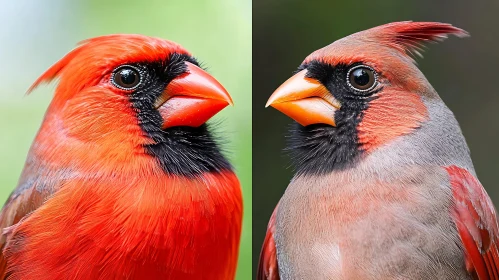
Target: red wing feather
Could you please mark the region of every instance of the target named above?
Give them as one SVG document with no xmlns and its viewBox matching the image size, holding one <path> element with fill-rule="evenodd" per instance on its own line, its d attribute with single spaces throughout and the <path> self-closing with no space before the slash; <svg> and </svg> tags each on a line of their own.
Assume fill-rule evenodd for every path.
<svg viewBox="0 0 499 280">
<path fill-rule="evenodd" d="M 446 167 L 446 169 L 450 176 L 454 202 L 453 215 L 465 252 L 466 268 L 474 277 L 480 280 L 491 279 L 499 279 L 499 254 L 497 246 L 499 239 L 496 212 L 492 203 L 486 192 L 478 180 L 467 170 L 454 166 Z"/>
<path fill-rule="evenodd" d="M 275 219 L 277 208 L 276 207 L 270 219 L 268 226 L 266 235 L 263 246 L 261 251 L 258 269 L 257 276 L 257 280 L 280 280 L 277 259 L 277 255 L 275 242 L 274 238 L 275 226 Z"/>
<path fill-rule="evenodd" d="M 56 189 L 52 187 L 37 187 L 35 184 L 25 189 L 19 186 L 10 196 L 1 211 L 0 216 L 0 228 L 2 231 L 0 241 L 0 279 L 5 279 L 6 267 L 6 263 L 5 256 L 3 251 L 8 238 L 9 238 L 13 228 L 17 226 L 24 218 L 41 206 Z"/>
</svg>

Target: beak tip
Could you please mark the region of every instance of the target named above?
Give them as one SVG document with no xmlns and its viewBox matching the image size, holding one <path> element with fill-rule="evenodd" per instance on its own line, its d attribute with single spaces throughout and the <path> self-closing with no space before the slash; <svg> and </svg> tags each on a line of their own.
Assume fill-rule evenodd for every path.
<svg viewBox="0 0 499 280">
<path fill-rule="evenodd" d="M 265 106 L 265 108 L 267 108 L 273 104 L 274 104 L 276 100 L 275 101 L 275 97 L 274 99 L 272 95 L 268 100 Z"/>
<path fill-rule="evenodd" d="M 228 98 L 226 98 L 222 101 L 224 101 L 228 104 L 227 105 L 231 106 L 235 106 L 234 105 L 232 98 L 227 94 Z"/>
</svg>

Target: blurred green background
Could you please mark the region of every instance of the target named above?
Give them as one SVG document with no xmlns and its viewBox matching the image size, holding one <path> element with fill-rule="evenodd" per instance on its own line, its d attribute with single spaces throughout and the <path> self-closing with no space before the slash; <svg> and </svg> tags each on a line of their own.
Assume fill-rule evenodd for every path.
<svg viewBox="0 0 499 280">
<path fill-rule="evenodd" d="M 420 68 L 434 87 L 457 117 L 469 145 L 478 176 L 497 206 L 499 206 L 499 148 L 497 144 L 499 137 L 499 79 L 497 67 L 499 60 L 499 16 L 499 0 L 477 1 L 434 1 L 430 0 L 408 1 L 393 0 L 375 1 L 345 1 L 253 0 L 253 133 L 254 137 L 253 170 L 254 177 L 253 264 L 256 267 L 268 220 L 275 206 L 292 177 L 293 171 L 289 167 L 289 160 L 282 151 L 285 146 L 285 136 L 292 120 L 273 108 L 263 109 L 267 99 L 277 87 L 287 79 L 309 53 L 352 33 L 390 22 L 403 20 L 448 22 L 469 31 L 472 37 L 462 39 L 452 37 L 441 44 L 430 44 L 422 59 L 417 59 Z"/>
<path fill-rule="evenodd" d="M 16 185 L 29 148 L 51 98 L 55 84 L 40 87 L 28 97 L 24 94 L 33 81 L 50 66 L 73 48 L 80 40 L 100 35 L 115 33 L 136 33 L 160 37 L 178 42 L 191 52 L 208 67 L 210 73 L 224 85 L 233 97 L 235 106 L 227 108 L 215 117 L 214 123 L 221 123 L 217 129 L 226 139 L 228 153 L 241 181 L 245 203 L 244 222 L 237 279 L 251 279 L 251 227 L 252 213 L 251 188 L 252 184 L 251 171 L 251 60 L 252 56 L 251 37 L 251 0 L 145 1 L 117 0 L 107 1 L 24 0 L 16 1 L 0 0 L 0 74 L 3 85 L 0 89 L 0 157 L 0 200 L 4 201 Z"/>
</svg>

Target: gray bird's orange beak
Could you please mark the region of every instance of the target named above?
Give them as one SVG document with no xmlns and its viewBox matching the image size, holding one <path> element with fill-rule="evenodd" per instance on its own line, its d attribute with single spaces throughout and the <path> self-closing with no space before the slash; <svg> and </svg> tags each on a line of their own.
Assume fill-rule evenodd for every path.
<svg viewBox="0 0 499 280">
<path fill-rule="evenodd" d="M 318 81 L 314 79 L 306 77 L 307 70 L 303 70 L 290 78 L 285 82 L 272 94 L 265 107 L 271 106 L 285 114 L 304 126 L 321 123 L 336 126 L 334 115 L 336 110 L 340 109 L 341 105 L 327 89 L 327 88 Z"/>
<path fill-rule="evenodd" d="M 233 105 L 231 97 L 224 87 L 214 78 L 202 69 L 195 65 L 186 61 L 187 71 L 171 81 L 157 100 L 154 105 L 161 115 L 163 119 L 163 129 L 176 126 L 184 126 L 199 127 L 224 108 L 229 105 Z"/>
</svg>

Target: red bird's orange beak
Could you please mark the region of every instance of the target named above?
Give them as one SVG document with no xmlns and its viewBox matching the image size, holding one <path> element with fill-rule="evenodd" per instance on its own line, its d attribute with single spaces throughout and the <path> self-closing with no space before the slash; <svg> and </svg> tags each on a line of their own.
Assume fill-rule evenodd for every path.
<svg viewBox="0 0 499 280">
<path fill-rule="evenodd" d="M 160 113 L 163 119 L 163 129 L 178 126 L 182 126 L 199 127 L 220 111 L 230 104 L 233 104 L 230 95 L 218 81 L 206 72 L 197 66 L 189 62 L 185 62 L 187 66 L 187 72 L 181 75 L 172 80 L 165 89 L 163 93 L 156 101 L 154 106 Z"/>
<path fill-rule="evenodd" d="M 304 126 L 321 123 L 336 126 L 334 115 L 336 110 L 340 109 L 341 105 L 327 89 L 327 88 L 318 81 L 314 79 L 306 77 L 307 70 L 302 70 L 283 83 L 271 96 L 267 102 L 266 107 L 271 106 L 285 114 Z"/>
</svg>

